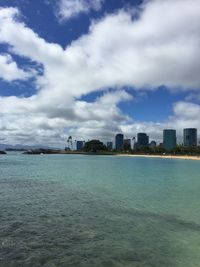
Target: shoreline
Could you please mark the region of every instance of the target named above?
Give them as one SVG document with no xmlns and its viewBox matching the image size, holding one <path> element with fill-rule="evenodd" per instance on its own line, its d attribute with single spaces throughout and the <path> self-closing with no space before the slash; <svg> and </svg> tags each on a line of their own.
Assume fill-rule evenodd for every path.
<svg viewBox="0 0 200 267">
<path fill-rule="evenodd" d="M 133 157 L 140 158 L 138 157 L 145 158 L 156 158 L 173 159 L 192 160 L 200 160 L 200 155 L 196 156 L 186 155 L 172 155 L 152 154 L 134 154 L 110 152 L 100 151 L 102 152 L 90 152 L 76 151 L 50 150 L 40 149 L 42 150 L 36 150 L 23 152 L 22 154 L 31 155 L 39 155 L 43 154 L 47 155 L 51 154 L 64 155 L 95 155 L 110 156 Z M 8 153 L 4 153 L 2 154 L 6 154 Z"/>
<path fill-rule="evenodd" d="M 182 155 L 184 156 L 178 155 L 154 155 L 138 154 L 117 154 L 117 156 L 121 156 L 134 157 L 152 158 L 158 158 L 171 159 L 175 159 L 190 160 L 200 160 L 200 156 L 190 156 Z"/>
</svg>

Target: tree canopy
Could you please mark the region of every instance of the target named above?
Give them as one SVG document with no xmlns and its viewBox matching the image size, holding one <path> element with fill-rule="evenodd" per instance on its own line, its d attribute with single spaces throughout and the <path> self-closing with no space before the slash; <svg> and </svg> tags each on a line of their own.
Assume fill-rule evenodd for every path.
<svg viewBox="0 0 200 267">
<path fill-rule="evenodd" d="M 84 147 L 84 151 L 88 152 L 92 152 L 105 151 L 108 149 L 106 147 L 101 141 L 97 140 L 92 140 L 87 142 L 86 142 Z"/>
</svg>

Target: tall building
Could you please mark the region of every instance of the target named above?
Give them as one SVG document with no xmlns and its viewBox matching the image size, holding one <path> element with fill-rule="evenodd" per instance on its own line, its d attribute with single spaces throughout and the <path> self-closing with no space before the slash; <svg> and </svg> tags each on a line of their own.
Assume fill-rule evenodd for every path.
<svg viewBox="0 0 200 267">
<path fill-rule="evenodd" d="M 166 129 L 164 130 L 163 131 L 163 148 L 169 151 L 169 150 L 173 150 L 176 146 L 176 130 L 172 129 Z"/>
<path fill-rule="evenodd" d="M 132 146 L 131 145 L 131 139 L 124 139 L 124 144 Z"/>
<path fill-rule="evenodd" d="M 113 148 L 113 142 L 109 141 L 108 143 L 107 141 L 107 148 L 110 152 Z"/>
<path fill-rule="evenodd" d="M 138 133 L 137 136 L 137 143 L 138 147 L 148 147 L 149 145 L 149 136 L 145 133 Z"/>
<path fill-rule="evenodd" d="M 187 128 L 183 130 L 184 140 L 184 146 L 197 146 L 197 129 L 195 128 Z"/>
<path fill-rule="evenodd" d="M 121 150 L 123 149 L 124 141 L 124 135 L 120 133 L 116 135 L 115 138 L 115 146 L 116 150 L 120 151 Z"/>
<path fill-rule="evenodd" d="M 127 150 L 131 149 L 131 139 L 124 139 L 124 149 L 128 149 Z"/>
<path fill-rule="evenodd" d="M 155 141 L 154 140 L 152 141 L 151 142 L 149 145 L 150 148 L 156 148 L 156 144 L 157 145 Z"/>
<path fill-rule="evenodd" d="M 79 151 L 83 149 L 84 145 L 84 141 L 77 141 L 76 144 L 76 149 Z"/>
</svg>

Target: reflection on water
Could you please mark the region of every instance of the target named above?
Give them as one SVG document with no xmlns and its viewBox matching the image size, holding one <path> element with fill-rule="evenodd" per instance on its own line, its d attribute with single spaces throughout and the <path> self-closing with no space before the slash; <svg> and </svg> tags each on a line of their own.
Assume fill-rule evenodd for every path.
<svg viewBox="0 0 200 267">
<path fill-rule="evenodd" d="M 200 261 L 200 224 L 190 218 L 186 219 L 174 213 L 158 212 L 139 209 L 127 205 L 120 195 L 117 199 L 113 192 L 113 188 L 109 190 L 109 182 L 104 191 L 102 187 L 89 186 L 92 182 L 88 179 L 86 185 L 80 186 L 79 181 L 74 181 L 73 186 L 64 180 L 60 172 L 61 179 L 43 179 L 40 175 L 40 171 L 37 170 L 37 175 L 26 178 L 23 171 L 19 177 L 20 170 L 16 178 L 12 174 L 8 177 L 0 177 L 0 206 L 1 210 L 0 217 L 0 266 L 10 267 L 27 266 L 45 266 L 49 267 L 62 266 L 102 266 L 158 267 L 192 267 L 197 266 Z M 34 170 L 34 163 L 29 170 Z M 65 166 L 65 160 L 63 166 L 68 176 Z"/>
</svg>

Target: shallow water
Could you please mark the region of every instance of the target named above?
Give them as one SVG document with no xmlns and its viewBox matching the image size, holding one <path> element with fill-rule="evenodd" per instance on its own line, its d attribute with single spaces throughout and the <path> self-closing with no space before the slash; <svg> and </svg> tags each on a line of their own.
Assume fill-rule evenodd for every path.
<svg viewBox="0 0 200 267">
<path fill-rule="evenodd" d="M 29 155 L 10 154 L 5 156 L 0 156 L 0 267 L 39 266 L 53 267 L 57 266 L 104 267 L 120 266 L 129 267 L 200 267 L 200 162 L 187 160 L 147 158 L 137 158 L 106 156 L 54 155 L 33 156 Z"/>
</svg>

